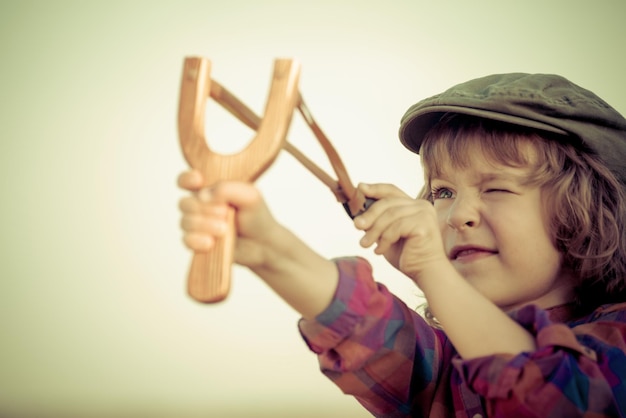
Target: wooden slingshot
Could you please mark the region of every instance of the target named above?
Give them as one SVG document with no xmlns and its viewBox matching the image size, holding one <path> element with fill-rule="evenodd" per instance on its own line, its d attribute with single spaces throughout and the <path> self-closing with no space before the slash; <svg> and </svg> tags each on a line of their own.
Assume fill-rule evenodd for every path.
<svg viewBox="0 0 626 418">
<path fill-rule="evenodd" d="M 341 160 L 329 141 L 315 122 L 303 101 L 298 89 L 300 66 L 296 61 L 289 59 L 275 59 L 271 84 L 263 118 L 261 118 L 218 83 L 210 78 L 210 60 L 198 57 L 187 57 L 184 62 L 181 86 L 178 119 L 179 140 L 185 158 L 190 166 L 204 174 L 205 188 L 224 180 L 254 181 L 271 165 L 283 147 L 330 188 L 352 218 L 373 203 L 364 197 L 351 183 Z M 236 234 L 233 208 L 228 215 L 228 233 L 217 241 L 214 249 L 206 253 L 194 253 L 187 281 L 188 293 L 195 300 L 205 303 L 219 302 L 228 295 Z M 205 138 L 204 120 L 206 101 L 209 96 L 257 133 L 254 139 L 240 152 L 229 155 L 216 154 L 209 147 Z M 319 141 L 329 158 L 338 180 L 334 180 L 293 146 L 285 140 L 293 114 L 296 106 Z"/>
</svg>

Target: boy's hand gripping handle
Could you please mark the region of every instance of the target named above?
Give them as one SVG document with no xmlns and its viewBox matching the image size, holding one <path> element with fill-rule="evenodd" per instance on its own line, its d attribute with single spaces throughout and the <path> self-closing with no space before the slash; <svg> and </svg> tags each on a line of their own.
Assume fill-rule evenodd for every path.
<svg viewBox="0 0 626 418">
<path fill-rule="evenodd" d="M 256 136 L 242 151 L 229 155 L 222 155 L 212 151 L 206 141 L 204 131 L 204 120 L 206 101 L 210 96 L 232 113 L 241 119 L 250 112 L 243 104 L 227 93 L 216 83 L 212 83 L 210 76 L 210 61 L 203 58 L 191 57 L 185 59 L 181 84 L 178 120 L 179 139 L 184 156 L 190 166 L 200 171 L 204 177 L 205 187 L 209 187 L 220 181 L 231 180 L 254 181 L 270 166 L 283 146 L 285 139 L 298 98 L 297 86 L 300 68 L 299 64 L 293 60 L 279 59 L 275 61 L 270 89 L 263 118 L 257 123 Z M 219 302 L 227 296 L 230 288 L 231 265 L 233 261 L 236 232 L 234 220 L 234 208 L 228 211 L 228 229 L 225 236 L 217 240 L 214 248 L 207 253 L 194 253 L 188 279 L 188 292 L 192 298 L 200 302 L 209 303 Z"/>
<path fill-rule="evenodd" d="M 227 230 L 224 236 L 216 240 L 215 244 L 211 251 L 204 253 L 196 252 L 193 256 L 187 279 L 187 290 L 189 295 L 196 300 L 205 303 L 213 303 L 221 301 L 229 294 L 231 279 L 231 270 L 234 254 L 234 249 L 236 234 L 236 230 L 234 222 L 234 209 L 230 208 L 227 214 Z"/>
</svg>

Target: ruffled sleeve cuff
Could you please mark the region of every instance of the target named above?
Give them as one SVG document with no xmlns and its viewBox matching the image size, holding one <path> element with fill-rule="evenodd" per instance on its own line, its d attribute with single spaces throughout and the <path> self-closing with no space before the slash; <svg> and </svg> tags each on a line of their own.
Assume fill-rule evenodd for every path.
<svg viewBox="0 0 626 418">
<path fill-rule="evenodd" d="M 510 398 L 513 392 L 524 392 L 538 387 L 552 378 L 558 378 L 558 373 L 568 370 L 566 374 L 573 373 L 573 369 L 578 367 L 579 362 L 588 364 L 597 361 L 596 353 L 578 341 L 574 332 L 565 324 L 552 321 L 548 312 L 530 304 L 511 314 L 512 318 L 535 337 L 537 347 L 535 351 L 516 355 L 496 355 L 468 360 L 463 360 L 458 357 L 453 360 L 454 365 L 464 381 L 475 391 L 488 399 L 503 398 Z"/>
<path fill-rule="evenodd" d="M 364 259 L 356 257 L 353 258 L 342 258 L 334 260 L 339 270 L 339 283 L 334 297 L 329 307 L 313 320 L 300 319 L 299 329 L 303 338 L 311 350 L 318 354 L 325 353 L 326 360 L 335 364 L 325 366 L 338 371 L 358 367 L 355 362 L 368 357 L 383 341 L 377 333 L 373 332 L 369 335 L 360 335 L 358 341 L 352 342 L 351 338 L 368 328 L 380 318 L 388 318 L 391 310 L 391 297 L 387 289 L 373 280 L 371 265 Z M 340 356 L 336 349 L 340 346 L 344 352 L 350 352 L 350 356 Z"/>
</svg>

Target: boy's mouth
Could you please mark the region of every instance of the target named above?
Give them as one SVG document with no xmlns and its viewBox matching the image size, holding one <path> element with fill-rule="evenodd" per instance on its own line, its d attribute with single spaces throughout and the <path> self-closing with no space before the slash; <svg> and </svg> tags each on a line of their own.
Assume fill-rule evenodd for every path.
<svg viewBox="0 0 626 418">
<path fill-rule="evenodd" d="M 469 261 L 487 256 L 493 255 L 498 253 L 497 251 L 492 249 L 476 246 L 459 246 L 453 247 L 450 252 L 449 259 L 453 261 Z"/>
</svg>

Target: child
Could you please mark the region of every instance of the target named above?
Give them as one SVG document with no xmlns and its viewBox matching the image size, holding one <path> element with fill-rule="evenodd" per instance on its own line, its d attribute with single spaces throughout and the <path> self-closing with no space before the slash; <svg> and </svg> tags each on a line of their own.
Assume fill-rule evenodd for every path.
<svg viewBox="0 0 626 418">
<path fill-rule="evenodd" d="M 364 233 L 360 245 L 374 248 L 418 286 L 428 302 L 427 321 L 374 281 L 369 263 L 359 257 L 327 260 L 314 252 L 272 217 L 258 190 L 251 184 L 232 182 L 219 183 L 209 191 L 180 200 L 186 246 L 197 251 L 210 251 L 214 238 L 223 233 L 226 206 L 236 208 L 238 235 L 235 262 L 249 267 L 303 316 L 298 328 L 311 349 L 318 354 L 322 371 L 346 393 L 354 396 L 376 417 L 625 417 L 626 410 L 626 120 L 598 97 L 561 77 L 551 75 L 503 74 L 468 81 L 411 107 L 402 119 L 399 138 L 407 148 L 420 155 L 426 183 L 420 199 L 411 198 L 390 184 L 359 185 L 365 195 L 378 200 L 353 222 Z M 181 174 L 178 185 L 189 190 L 198 190 L 203 180 L 197 171 Z"/>
</svg>

